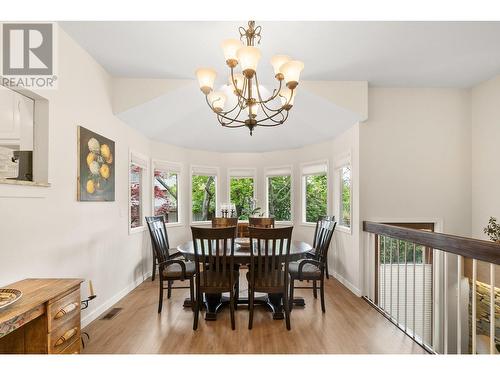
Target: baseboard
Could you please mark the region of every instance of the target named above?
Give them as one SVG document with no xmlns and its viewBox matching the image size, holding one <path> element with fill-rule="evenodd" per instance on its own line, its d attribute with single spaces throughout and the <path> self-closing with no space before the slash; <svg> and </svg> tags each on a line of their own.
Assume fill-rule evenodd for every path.
<svg viewBox="0 0 500 375">
<path fill-rule="evenodd" d="M 342 276 L 339 274 L 335 272 L 330 276 L 332 276 L 336 278 L 339 281 L 353 293 L 358 297 L 361 297 L 362 295 L 360 289 L 355 286 Z"/>
<path fill-rule="evenodd" d="M 145 274 L 139 277 L 119 292 L 113 296 L 103 303 L 98 306 L 88 314 L 81 320 L 81 328 L 85 327 L 89 324 L 96 319 L 108 309 L 119 301 L 134 289 L 152 275 L 151 270 Z"/>
</svg>

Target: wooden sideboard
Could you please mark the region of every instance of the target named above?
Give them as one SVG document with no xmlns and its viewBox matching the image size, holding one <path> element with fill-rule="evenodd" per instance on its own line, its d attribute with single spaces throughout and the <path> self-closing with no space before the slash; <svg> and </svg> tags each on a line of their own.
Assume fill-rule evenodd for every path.
<svg viewBox="0 0 500 375">
<path fill-rule="evenodd" d="M 81 307 L 80 286 L 82 279 L 26 279 L 7 286 L 6 287 L 20 290 L 23 294 L 18 301 L 0 310 L 0 354 L 80 354 L 80 311 Z"/>
</svg>

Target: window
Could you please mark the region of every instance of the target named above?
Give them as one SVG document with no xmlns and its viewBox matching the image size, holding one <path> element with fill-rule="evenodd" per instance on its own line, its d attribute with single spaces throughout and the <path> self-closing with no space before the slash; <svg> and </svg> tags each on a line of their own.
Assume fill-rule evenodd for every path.
<svg viewBox="0 0 500 375">
<path fill-rule="evenodd" d="M 163 215 L 166 223 L 180 223 L 179 206 L 179 188 L 180 166 L 173 163 L 154 161 L 153 192 L 153 212 L 155 216 Z"/>
<path fill-rule="evenodd" d="M 340 168 L 340 181 L 339 214 L 339 226 L 350 228 L 351 226 L 351 165 L 346 165 Z"/>
<path fill-rule="evenodd" d="M 308 223 L 315 223 L 319 216 L 327 215 L 328 208 L 328 188 L 327 163 L 323 163 L 319 164 L 302 166 L 302 183 L 303 205 L 303 222 Z"/>
<path fill-rule="evenodd" d="M 209 221 L 215 217 L 217 201 L 217 171 L 212 168 L 193 168 L 192 172 L 191 187 L 192 215 L 192 222 Z"/>
<path fill-rule="evenodd" d="M 147 159 L 141 155 L 132 152 L 130 153 L 129 176 L 129 228 L 131 233 L 144 229 L 144 186 L 145 188 L 144 178 L 146 174 L 147 166 Z"/>
<path fill-rule="evenodd" d="M 276 221 L 292 221 L 292 189 L 291 168 L 285 168 L 266 171 L 267 179 L 267 209 L 270 217 L 274 217 Z"/>
</svg>

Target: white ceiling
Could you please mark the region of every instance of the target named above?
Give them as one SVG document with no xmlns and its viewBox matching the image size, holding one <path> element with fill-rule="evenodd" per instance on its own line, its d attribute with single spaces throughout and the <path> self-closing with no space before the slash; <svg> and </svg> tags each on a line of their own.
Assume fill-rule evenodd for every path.
<svg viewBox="0 0 500 375">
<path fill-rule="evenodd" d="M 433 87 L 467 87 L 500 73 L 500 22 L 304 22 L 280 21 L 276 22 L 256 22 L 262 26 L 262 40 L 260 47 L 263 55 L 260 66 L 261 76 L 273 77 L 269 61 L 273 54 L 288 54 L 305 62 L 304 80 L 354 80 L 369 81 L 371 85 Z M 223 39 L 238 37 L 238 28 L 247 22 L 141 22 L 135 21 L 119 22 L 83 22 L 61 22 L 62 27 L 114 76 L 146 78 L 194 78 L 194 70 L 200 66 L 211 66 L 217 69 L 223 81 L 228 77 L 220 45 Z"/>
<path fill-rule="evenodd" d="M 238 37 L 237 29 L 247 22 L 83 22 L 62 22 L 61 26 L 113 76 L 135 78 L 164 78 L 193 79 L 192 84 L 187 84 L 151 101 L 119 114 L 120 118 L 152 139 L 189 148 L 229 152 L 258 152 L 299 147 L 333 138 L 359 120 L 357 116 L 300 87 L 289 119 L 284 126 L 266 129 L 259 127 L 251 138 L 245 129 L 222 129 L 207 107 L 194 79 L 194 71 L 201 66 L 212 66 L 218 71 L 217 86 L 226 82 L 228 73 L 220 46 L 221 40 Z M 305 68 L 301 78 L 305 80 L 344 80 L 367 81 L 373 86 L 426 87 L 469 87 L 500 73 L 500 22 L 287 22 L 256 22 L 262 26 L 261 59 L 258 71 L 261 83 L 272 89 L 274 75 L 269 61 L 273 54 L 287 54 L 305 62 Z"/>
</svg>

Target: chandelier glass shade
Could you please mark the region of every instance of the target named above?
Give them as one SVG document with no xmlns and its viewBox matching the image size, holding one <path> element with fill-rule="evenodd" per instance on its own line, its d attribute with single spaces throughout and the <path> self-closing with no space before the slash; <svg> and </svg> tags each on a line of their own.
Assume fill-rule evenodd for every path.
<svg viewBox="0 0 500 375">
<path fill-rule="evenodd" d="M 214 91 L 216 71 L 210 68 L 200 68 L 196 70 L 196 74 L 200 89 L 206 97 L 206 101 L 211 110 L 216 114 L 218 122 L 224 127 L 234 128 L 247 127 L 251 135 L 256 126 L 271 127 L 281 125 L 288 119 L 289 112 L 293 105 L 301 72 L 305 66 L 301 61 L 293 60 L 288 55 L 276 55 L 272 57 L 271 62 L 278 85 L 269 96 L 263 97 L 262 92 L 266 91 L 259 84 L 257 71 L 259 62 L 261 58 L 261 52 L 255 45 L 255 40 L 260 45 L 261 35 L 261 26 L 255 26 L 255 21 L 249 21 L 247 30 L 243 27 L 239 27 L 240 39 L 228 39 L 223 41 L 221 45 L 226 63 L 230 71 L 228 82 L 228 92 Z M 228 103 L 232 103 L 228 109 Z"/>
</svg>

